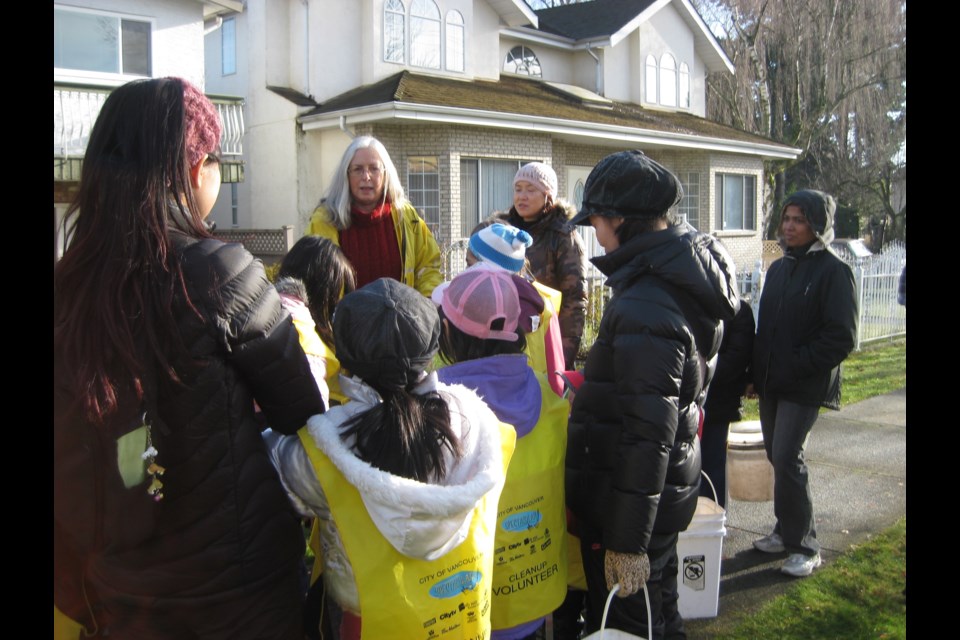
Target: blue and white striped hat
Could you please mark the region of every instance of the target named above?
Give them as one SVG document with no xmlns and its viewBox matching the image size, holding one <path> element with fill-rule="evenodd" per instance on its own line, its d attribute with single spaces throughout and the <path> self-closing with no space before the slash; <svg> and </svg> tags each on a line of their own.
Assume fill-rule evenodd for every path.
<svg viewBox="0 0 960 640">
<path fill-rule="evenodd" d="M 471 235 L 469 242 L 469 249 L 479 260 L 495 264 L 512 273 L 517 273 L 523 268 L 526 248 L 532 245 L 533 240 L 530 234 L 513 226 L 501 223 L 495 223 Z"/>
</svg>

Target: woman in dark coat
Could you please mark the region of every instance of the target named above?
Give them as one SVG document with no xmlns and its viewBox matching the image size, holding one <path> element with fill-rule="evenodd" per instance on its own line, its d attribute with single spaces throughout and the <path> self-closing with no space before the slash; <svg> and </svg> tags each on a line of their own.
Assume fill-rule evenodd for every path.
<svg viewBox="0 0 960 640">
<path fill-rule="evenodd" d="M 587 178 L 582 209 L 574 222 L 593 225 L 606 254 L 592 260 L 607 277 L 614 294 L 605 309 L 596 340 L 587 357 L 583 382 L 575 397 L 570 418 L 566 464 L 567 504 L 578 520 L 589 604 L 586 631 L 596 631 L 608 591 L 617 583 L 621 588 L 611 608 L 608 626 L 646 637 L 685 638 L 678 607 L 676 546 L 679 532 L 686 529 L 696 509 L 700 469 L 697 430 L 701 405 L 722 335 L 721 321 L 733 318 L 739 304 L 731 260 L 717 241 L 687 225 L 671 225 L 667 212 L 682 196 L 678 181 L 667 169 L 635 150 L 604 157 Z M 638 590 L 646 583 L 654 621 L 648 630 L 643 598 Z"/>
<path fill-rule="evenodd" d="M 562 295 L 558 317 L 563 346 L 563 352 L 567 370 L 574 369 L 585 324 L 587 292 L 586 287 L 586 259 L 582 240 L 569 220 L 576 212 L 573 205 L 557 197 L 558 183 L 556 174 L 550 166 L 539 162 L 533 162 L 520 167 L 514 179 L 514 205 L 508 212 L 495 214 L 496 219 L 528 232 L 533 237 L 533 244 L 525 252 L 536 281 L 559 291 Z"/>
<path fill-rule="evenodd" d="M 296 333 L 261 265 L 242 246 L 213 240 L 204 222 L 216 200 L 221 180 L 217 155 L 221 127 L 215 107 L 193 85 L 174 77 L 132 82 L 115 90 L 106 100 L 89 139 L 77 201 L 68 214 L 72 238 L 54 273 L 54 585 L 55 605 L 94 634 L 122 638 L 299 638 L 303 534 L 264 448 L 253 406 L 256 401 L 272 428 L 291 434 L 324 408 Z"/>
</svg>

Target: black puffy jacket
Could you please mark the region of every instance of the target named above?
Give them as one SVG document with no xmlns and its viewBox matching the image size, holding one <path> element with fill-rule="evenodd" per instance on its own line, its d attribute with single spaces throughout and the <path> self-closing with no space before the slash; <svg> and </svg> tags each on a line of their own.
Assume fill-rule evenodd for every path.
<svg viewBox="0 0 960 640">
<path fill-rule="evenodd" d="M 567 456 L 567 503 L 577 517 L 602 530 L 605 549 L 631 553 L 646 552 L 652 534 L 684 531 L 695 512 L 699 483 L 700 461 L 696 434 L 703 395 L 722 336 L 721 320 L 732 319 L 739 306 L 733 265 L 724 249 L 711 238 L 684 224 L 634 237 L 613 252 L 593 259 L 614 289 L 584 368 L 585 380 L 575 397 L 570 421 Z"/>
<path fill-rule="evenodd" d="M 94 426 L 70 410 L 72 396 L 57 373 L 59 364 L 55 350 L 54 389 L 55 409 L 54 466 L 55 600 L 66 612 L 82 620 L 84 611 L 71 601 L 70 589 L 84 579 L 93 598 L 157 616 L 175 611 L 178 620 L 189 627 L 189 616 L 215 615 L 204 609 L 217 604 L 216 615 L 237 617 L 250 611 L 228 612 L 231 602 L 263 603 L 277 629 L 289 627 L 291 616 L 298 616 L 297 584 L 304 545 L 301 528 L 267 455 L 254 412 L 255 399 L 272 427 L 282 433 L 294 433 L 310 416 L 324 409 L 295 329 L 260 264 L 242 246 L 170 232 L 175 253 L 180 257 L 187 289 L 200 317 L 180 298 L 173 307 L 181 337 L 197 367 L 174 363 L 185 385 L 159 384 L 142 407 L 126 393 L 117 416 L 105 425 Z M 164 467 L 162 500 L 155 502 L 145 493 L 150 480 L 125 488 L 117 463 L 117 438 L 139 426 L 139 414 L 147 408 L 158 463 Z M 274 594 L 293 593 L 292 601 L 277 608 Z M 196 613 L 183 615 L 184 606 Z"/>
<path fill-rule="evenodd" d="M 724 335 L 718 354 L 716 367 L 704 405 L 705 420 L 713 424 L 734 422 L 742 419 L 742 398 L 750 381 L 750 373 L 755 335 L 755 322 L 752 309 L 749 304 L 741 301 L 741 306 L 733 320 L 724 323 Z"/>
<path fill-rule="evenodd" d="M 766 275 L 760 301 L 752 371 L 755 389 L 761 398 L 769 396 L 801 404 L 839 409 L 840 403 L 841 363 L 855 347 L 858 321 L 858 303 L 852 269 L 830 250 L 815 245 L 813 250 L 790 252 L 772 264 Z"/>
</svg>

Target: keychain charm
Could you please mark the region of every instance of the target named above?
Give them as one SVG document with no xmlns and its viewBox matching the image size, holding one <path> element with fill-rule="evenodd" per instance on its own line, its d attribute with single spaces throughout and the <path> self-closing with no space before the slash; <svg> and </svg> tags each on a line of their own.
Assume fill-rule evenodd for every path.
<svg viewBox="0 0 960 640">
<path fill-rule="evenodd" d="M 152 440 L 151 427 L 146 420 L 146 412 L 141 419 L 146 430 L 146 440 L 147 448 L 140 457 L 148 463 L 147 472 L 152 478 L 150 485 L 148 486 L 147 493 L 152 497 L 155 502 L 162 500 L 164 496 L 162 492 L 163 484 L 160 479 L 166 471 L 165 468 L 158 464 L 155 459 L 159 452 L 153 445 Z"/>
</svg>

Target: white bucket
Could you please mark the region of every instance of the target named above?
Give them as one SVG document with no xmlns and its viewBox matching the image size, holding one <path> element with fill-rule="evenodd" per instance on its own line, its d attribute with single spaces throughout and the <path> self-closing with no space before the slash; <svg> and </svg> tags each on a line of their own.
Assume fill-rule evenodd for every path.
<svg viewBox="0 0 960 640">
<path fill-rule="evenodd" d="M 684 619 L 717 617 L 718 609 L 720 571 L 722 554 L 722 543 L 725 532 L 725 510 L 714 501 L 702 496 L 698 498 L 697 508 L 692 521 L 686 531 L 680 533 L 677 545 L 679 610 Z"/>
<path fill-rule="evenodd" d="M 727 483 L 729 496 L 733 499 L 743 501 L 760 502 L 773 500 L 774 478 L 773 468 L 766 456 L 761 428 L 759 421 L 744 421 L 731 424 L 727 443 Z"/>
</svg>

